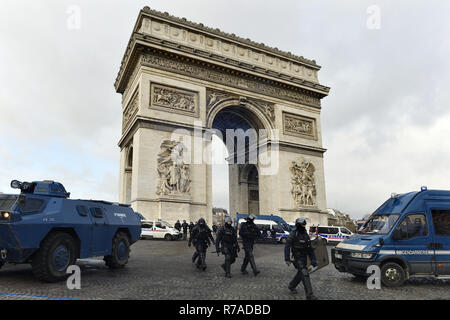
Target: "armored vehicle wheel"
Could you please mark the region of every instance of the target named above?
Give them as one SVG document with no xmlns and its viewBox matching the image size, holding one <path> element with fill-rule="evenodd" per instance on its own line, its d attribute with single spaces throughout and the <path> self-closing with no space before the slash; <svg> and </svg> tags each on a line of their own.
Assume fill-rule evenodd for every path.
<svg viewBox="0 0 450 320">
<path fill-rule="evenodd" d="M 75 264 L 76 260 L 76 245 L 74 239 L 69 234 L 62 232 L 50 234 L 42 243 L 39 249 L 32 260 L 32 272 L 40 280 L 48 282 L 56 282 L 64 279 L 69 275 L 65 272 L 69 266 Z"/>
<path fill-rule="evenodd" d="M 401 286 L 404 282 L 406 277 L 404 268 L 403 267 L 396 263 L 392 262 L 388 262 L 381 267 L 381 280 L 384 285 L 388 287 L 396 287 Z"/>
<path fill-rule="evenodd" d="M 165 240 L 167 241 L 171 241 L 172 240 L 172 236 L 170 234 L 166 234 L 164 237 Z"/>
<path fill-rule="evenodd" d="M 130 248 L 130 242 L 127 235 L 121 232 L 118 232 L 113 239 L 111 255 L 104 257 L 104 261 L 109 268 L 114 269 L 122 268 L 128 263 Z"/>
</svg>

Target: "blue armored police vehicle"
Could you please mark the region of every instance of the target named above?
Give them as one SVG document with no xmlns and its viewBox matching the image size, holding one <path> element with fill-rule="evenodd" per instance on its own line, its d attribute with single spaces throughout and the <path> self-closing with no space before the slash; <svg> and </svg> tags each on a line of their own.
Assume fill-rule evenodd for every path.
<svg viewBox="0 0 450 320">
<path fill-rule="evenodd" d="M 123 267 L 127 264 L 131 245 L 140 238 L 141 230 L 141 222 L 139 217 L 128 205 L 116 204 L 104 201 L 84 200 L 69 200 L 70 195 L 61 183 L 51 181 L 21 182 L 15 180 L 11 182 L 11 188 L 20 189 L 20 194 L 11 195 L 5 194 L 0 194 L 0 268 L 6 263 L 31 263 L 33 274 L 39 279 L 49 282 L 55 282 L 63 279 L 67 276 L 66 272 L 68 267 L 75 264 L 77 259 L 100 256 L 104 256 L 104 260 L 107 266 L 113 269 Z"/>
<path fill-rule="evenodd" d="M 368 276 L 367 267 L 374 265 L 380 267 L 382 283 L 387 286 L 401 286 L 409 277 L 432 277 L 444 279 L 450 279 L 450 191 L 440 190 L 429 190 L 423 186 L 422 190 L 398 195 L 394 194 L 370 216 L 363 226 L 359 234 L 343 241 L 332 250 L 332 262 L 339 271 L 351 273 L 357 276 Z"/>
</svg>

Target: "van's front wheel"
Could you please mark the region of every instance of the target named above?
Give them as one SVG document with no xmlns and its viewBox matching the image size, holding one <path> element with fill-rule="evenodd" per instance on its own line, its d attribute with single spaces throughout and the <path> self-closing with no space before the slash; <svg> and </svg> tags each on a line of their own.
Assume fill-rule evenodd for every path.
<svg viewBox="0 0 450 320">
<path fill-rule="evenodd" d="M 166 241 L 170 241 L 173 240 L 172 236 L 170 234 L 166 234 L 164 237 L 164 238 Z"/>
<path fill-rule="evenodd" d="M 406 273 L 402 266 L 394 262 L 388 262 L 381 267 L 381 280 L 384 285 L 388 287 L 397 287 L 402 285 L 405 281 L 406 277 Z"/>
</svg>

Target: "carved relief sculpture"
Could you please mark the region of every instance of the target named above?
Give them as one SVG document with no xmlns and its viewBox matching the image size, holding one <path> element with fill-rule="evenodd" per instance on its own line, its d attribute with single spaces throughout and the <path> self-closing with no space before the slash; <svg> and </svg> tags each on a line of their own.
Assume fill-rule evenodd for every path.
<svg viewBox="0 0 450 320">
<path fill-rule="evenodd" d="M 315 168 L 311 162 L 307 162 L 304 158 L 300 158 L 300 161 L 292 161 L 292 166 L 290 167 L 291 175 L 292 188 L 291 192 L 295 201 L 297 205 L 315 205 L 316 199 L 316 189 L 314 173 L 315 173 Z"/>
<path fill-rule="evenodd" d="M 152 98 L 151 102 L 152 106 L 164 109 L 169 109 L 176 112 L 190 115 L 194 116 L 198 116 L 198 102 L 197 93 L 170 87 L 164 86 L 157 84 L 152 84 L 151 89 L 151 94 Z"/>
<path fill-rule="evenodd" d="M 181 142 L 166 140 L 164 140 L 161 145 L 161 149 L 157 161 L 157 169 L 160 179 L 157 188 L 156 194 L 160 195 L 179 194 L 190 193 L 190 165 L 183 163 L 183 154 L 185 147 Z"/>
<path fill-rule="evenodd" d="M 305 117 L 298 115 L 293 114 L 283 113 L 283 123 L 284 133 L 286 134 L 298 136 L 304 138 L 317 140 L 317 135 L 316 130 L 315 119 Z"/>
</svg>

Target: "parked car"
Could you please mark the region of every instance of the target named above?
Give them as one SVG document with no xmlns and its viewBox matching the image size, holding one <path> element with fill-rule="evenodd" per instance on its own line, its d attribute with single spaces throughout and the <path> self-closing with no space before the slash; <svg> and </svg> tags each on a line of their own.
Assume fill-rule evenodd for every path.
<svg viewBox="0 0 450 320">
<path fill-rule="evenodd" d="M 141 239 L 164 239 L 169 241 L 172 240 L 177 240 L 182 237 L 182 233 L 181 233 L 167 222 L 160 220 L 141 220 L 142 226 Z"/>
<path fill-rule="evenodd" d="M 313 236 L 318 235 L 326 239 L 327 243 L 334 242 L 340 242 L 353 236 L 353 234 L 350 230 L 345 227 L 339 226 L 310 226 L 309 231 L 310 235 Z"/>
</svg>

